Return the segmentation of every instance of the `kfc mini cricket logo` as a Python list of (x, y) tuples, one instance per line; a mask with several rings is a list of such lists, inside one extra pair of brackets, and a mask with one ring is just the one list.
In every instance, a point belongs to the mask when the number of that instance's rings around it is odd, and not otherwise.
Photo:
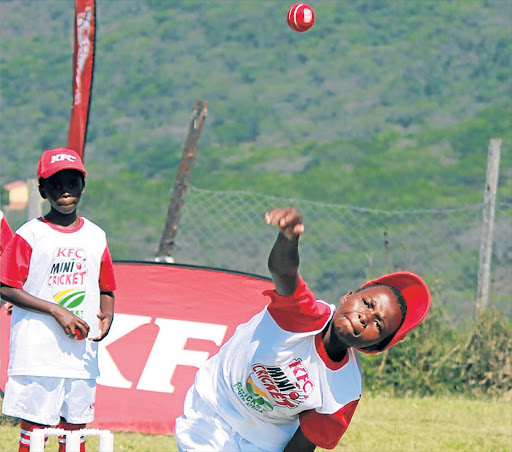
[(257, 401), (258, 406), (261, 411), (268, 411), (272, 410), (274, 406), (284, 406), (291, 409), (295, 408), (308, 399), (315, 386), (309, 378), (308, 371), (299, 358), (284, 366), (268, 366), (258, 363), (252, 366), (253, 371), (247, 380), (246, 385), (247, 392), (252, 395), (252, 399)]
[(87, 275), (86, 256), (85, 250), (81, 248), (57, 248), (54, 253), (54, 257), (50, 269), (48, 277), (47, 284), (52, 290), (54, 300), (60, 305), (68, 309), (79, 317), (83, 317), (83, 311), (76, 309), (81, 305), (85, 298), (86, 279)]

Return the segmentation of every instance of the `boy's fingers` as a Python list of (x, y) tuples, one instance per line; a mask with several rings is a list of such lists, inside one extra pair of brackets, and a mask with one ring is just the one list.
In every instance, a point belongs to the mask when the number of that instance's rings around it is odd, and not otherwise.
[(77, 326), (75, 329), (74, 335), (77, 340), (82, 340), (86, 338), (88, 334), (88, 331), (84, 332), (79, 328)]
[(280, 208), (267, 212), (265, 215), (265, 221), (269, 224), (273, 224), (278, 225), (281, 227), (286, 227), (294, 223), (302, 223), (302, 218), (299, 212), (294, 208)]
[(291, 225), (282, 229), (283, 233), (290, 238), (293, 238), (297, 236), (302, 234), (304, 231), (304, 225), (302, 224), (297, 224), (295, 225)]
[(78, 329), (79, 327), (82, 331), (86, 331), (88, 333), (90, 329), (90, 327), (87, 322), (82, 319), (79, 318), (78, 321)]
[(268, 225), (269, 224), (277, 224), (277, 223), (279, 220), (278, 216), (275, 210), (273, 211), (267, 212), (265, 215), (265, 219)]
[(304, 226), (301, 222), (301, 224), (296, 224), (293, 230), (295, 234), (302, 234), (304, 231)]
[(96, 337), (92, 338), (89, 339), (92, 341), (98, 342), (102, 340), (108, 333), (111, 327), (104, 324), (103, 324), (101, 328), (100, 334)]
[(284, 227), (293, 226), (297, 224), (301, 224), (301, 218), (294, 215), (286, 215), (286, 216), (280, 219), (279, 224), (280, 227)]

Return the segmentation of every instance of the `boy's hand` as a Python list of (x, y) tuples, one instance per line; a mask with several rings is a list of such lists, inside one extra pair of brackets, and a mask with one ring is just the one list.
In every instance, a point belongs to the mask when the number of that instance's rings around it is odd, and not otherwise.
[[(84, 338), (88, 335), (90, 328), (88, 324), (82, 319), (76, 316), (71, 312), (67, 309), (63, 307), (58, 305), (53, 306), (52, 314), (54, 317), (64, 330), (67, 335), (72, 338)], [(81, 333), (77, 334), (76, 330), (77, 330)]]
[(100, 312), (97, 316), (101, 323), (100, 332), (99, 336), (98, 336), (94, 338), (90, 338), (91, 341), (96, 341), (96, 342), (100, 341), (105, 337), (106, 337), (110, 329), (112, 322), (113, 318), (113, 314), (104, 314)]
[(5, 311), (7, 315), (12, 315), (12, 311), (13, 307), (12, 303), (6, 302), (5, 303)]
[(304, 232), (304, 225), (302, 222), (302, 216), (296, 208), (278, 208), (265, 213), (265, 220), (268, 225), (277, 225), (284, 236), (290, 240), (294, 239)]

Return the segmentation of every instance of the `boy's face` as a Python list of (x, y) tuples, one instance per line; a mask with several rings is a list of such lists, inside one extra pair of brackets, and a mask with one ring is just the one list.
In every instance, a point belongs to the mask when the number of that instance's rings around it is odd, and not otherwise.
[(374, 286), (363, 289), (358, 292), (345, 295), (340, 301), (340, 306), (335, 312), (331, 326), (331, 333), (348, 347), (364, 348), (374, 345), (393, 335), (399, 327), (401, 322), (401, 311), (396, 297), (389, 287), (381, 286)]
[(73, 213), (77, 207), (85, 188), (85, 185), (81, 174), (78, 170), (68, 169), (57, 172), (47, 179), (43, 179), (39, 189), (42, 197), (48, 199), (52, 209), (63, 215), (67, 215)]

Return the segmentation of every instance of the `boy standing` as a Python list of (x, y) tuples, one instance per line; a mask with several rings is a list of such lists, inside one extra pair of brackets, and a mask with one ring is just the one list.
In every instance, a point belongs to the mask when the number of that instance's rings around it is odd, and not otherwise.
[(266, 223), (279, 226), (279, 234), (267, 261), (276, 289), (264, 292), (271, 300), (268, 306), (247, 323), (239, 326), (232, 337), (197, 372), (194, 384), (186, 396), (183, 415), (176, 420), (176, 438), (179, 451), (314, 451), (317, 446), (330, 449), (334, 448), (348, 427), (361, 395), (361, 376), (355, 349), (370, 353), (382, 351), (399, 341), (426, 316), (430, 303), (429, 290), (421, 278), (410, 272), (393, 273), (366, 283), (359, 289), (342, 297), (338, 308), (317, 299), (298, 274), (299, 261), (298, 240), (304, 229), (300, 213), (295, 208), (282, 208), (266, 213)]
[[(112, 262), (104, 230), (77, 214), (77, 207), (85, 188), (86, 171), (78, 154), (66, 147), (44, 151), (40, 159), (37, 173), (40, 195), (49, 201), (50, 211), (44, 216), (27, 222), (18, 229), (2, 254), (0, 277), (2, 298), (13, 305), (12, 314), (9, 369), (2, 409), (3, 414), (21, 419), (20, 451), (29, 451), (30, 433), (33, 429), (54, 426), (68, 430), (79, 430), (94, 419), (96, 379), (99, 375), (97, 358), (98, 344), (108, 333), (113, 319), (115, 282)], [(59, 438), (59, 451), (65, 451), (65, 438)], [(81, 438), (81, 451), (85, 451), (85, 438)]]

